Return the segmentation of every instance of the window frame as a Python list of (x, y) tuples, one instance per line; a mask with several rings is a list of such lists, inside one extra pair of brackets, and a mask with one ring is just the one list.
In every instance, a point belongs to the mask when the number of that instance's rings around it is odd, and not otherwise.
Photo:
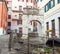
[(58, 0), (58, 3), (60, 3), (60, 0)]
[(52, 22), (52, 36), (55, 36), (55, 20), (54, 19), (50, 22)]
[(55, 5), (55, 0), (53, 0), (49, 1), (54, 3), (52, 4), (51, 2), (51, 7), (52, 9)]
[[(49, 28), (49, 22), (46, 22), (46, 30), (50, 29)], [(49, 32), (45, 34), (47, 35), (48, 36), (49, 36)]]
[(11, 15), (8, 15), (8, 19), (11, 19)]
[(8, 26), (11, 26), (11, 22), (8, 22)]
[[(47, 11), (55, 6), (55, 0), (51, 0), (45, 5), (44, 10), (46, 13)], [(52, 3), (53, 1), (53, 5)]]
[(22, 20), (18, 20), (17, 22), (18, 26), (20, 24), (22, 24)]

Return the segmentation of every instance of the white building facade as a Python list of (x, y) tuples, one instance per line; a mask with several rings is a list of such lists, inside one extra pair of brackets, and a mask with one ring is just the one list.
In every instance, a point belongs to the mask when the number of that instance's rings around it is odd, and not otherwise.
[(60, 37), (60, 0), (44, 0), (39, 4), (41, 5), (40, 8), (44, 8), (44, 33), (46, 29), (47, 30), (52, 30), (52, 32), (45, 33), (46, 35), (52, 37), (50, 36), (55, 36)]

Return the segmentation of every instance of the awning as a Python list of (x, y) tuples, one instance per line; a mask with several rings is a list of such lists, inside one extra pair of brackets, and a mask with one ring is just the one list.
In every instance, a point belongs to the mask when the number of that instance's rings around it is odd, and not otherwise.
[[(53, 47), (53, 42), (54, 42), (54, 46), (56, 47), (60, 47), (60, 38), (49, 38), (46, 43), (47, 46), (52, 47)], [(54, 40), (54, 41), (53, 41), (53, 40)]]

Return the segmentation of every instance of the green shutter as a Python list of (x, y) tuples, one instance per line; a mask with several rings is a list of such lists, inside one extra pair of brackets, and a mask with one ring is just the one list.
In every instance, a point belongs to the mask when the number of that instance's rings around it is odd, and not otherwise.
[(46, 6), (45, 4), (44, 11), (45, 13), (46, 11)]
[(55, 6), (55, 0), (51, 0), (52, 3), (53, 1), (53, 5), (51, 4), (52, 5), (51, 8)]
[[(55, 6), (55, 0), (51, 0), (45, 5), (44, 10), (46, 13), (47, 11)], [(53, 3), (54, 4), (51, 3), (52, 1)], [(52, 6), (51, 7), (51, 5), (52, 5)], [(59, 0), (59, 1), (60, 1), (60, 0)]]
[(58, 3), (60, 3), (60, 0), (58, 0)]
[(51, 9), (51, 2), (49, 0), (49, 9)]
[(51, 2), (49, 0), (48, 5), (48, 10), (51, 9)]

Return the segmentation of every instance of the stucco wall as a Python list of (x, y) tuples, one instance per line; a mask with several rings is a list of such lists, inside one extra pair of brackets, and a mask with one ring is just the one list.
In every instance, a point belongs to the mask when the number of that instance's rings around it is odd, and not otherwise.
[(7, 8), (4, 2), (3, 1), (3, 5), (2, 2), (0, 2), (0, 29), (1, 27), (0, 32), (2, 34), (4, 33), (1, 31), (6, 30), (6, 22), (7, 12)]
[[(58, 17), (60, 17), (60, 9), (59, 11), (57, 10), (58, 11), (54, 14), (53, 14), (46, 19), (45, 18), (44, 25), (45, 28), (44, 28), (46, 31), (46, 22), (49, 22), (49, 29), (52, 29), (52, 25), (51, 21), (54, 20), (55, 20), (55, 26), (56, 36), (59, 36), (59, 24)], [(51, 36), (51, 31), (50, 34)]]

